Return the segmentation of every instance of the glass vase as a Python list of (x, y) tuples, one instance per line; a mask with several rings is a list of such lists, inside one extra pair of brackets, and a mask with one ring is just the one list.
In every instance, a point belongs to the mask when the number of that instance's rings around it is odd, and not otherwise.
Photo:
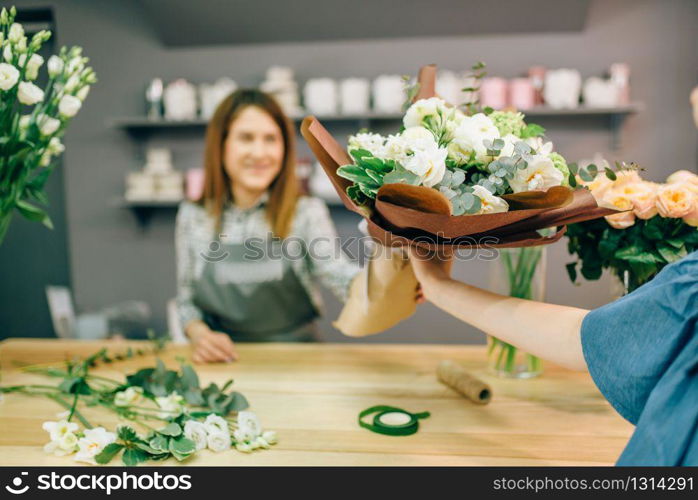
[[(497, 261), (493, 262), (491, 284), (491, 288), (494, 292), (522, 299), (543, 301), (545, 293), (545, 248), (541, 246), (510, 249), (502, 249)], [(523, 379), (536, 377), (542, 373), (542, 361), (537, 357), (522, 351), (516, 347), (495, 337), (490, 336), (488, 340), (488, 370), (498, 376), (510, 378)]]

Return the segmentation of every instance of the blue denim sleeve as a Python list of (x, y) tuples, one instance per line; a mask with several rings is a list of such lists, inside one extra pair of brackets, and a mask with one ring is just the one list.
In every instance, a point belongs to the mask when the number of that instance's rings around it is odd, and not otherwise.
[(680, 261), (668, 266), (651, 281), (623, 298), (588, 313), (582, 324), (581, 335), (583, 352), (591, 375), (598, 388), (614, 408), (631, 423), (637, 424), (653, 390), (696, 333), (696, 323), (698, 316), (698, 252), (693, 252)]

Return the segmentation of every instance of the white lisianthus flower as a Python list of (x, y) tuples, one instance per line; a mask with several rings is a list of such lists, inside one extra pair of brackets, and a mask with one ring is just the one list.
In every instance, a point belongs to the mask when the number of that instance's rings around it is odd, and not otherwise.
[(360, 133), (349, 137), (348, 146), (349, 151), (359, 149), (363, 149), (371, 152), (374, 157), (381, 158), (383, 154), (385, 138), (378, 134), (372, 133)]
[(102, 452), (107, 445), (116, 442), (116, 434), (108, 431), (102, 427), (84, 430), (84, 436), (77, 441), (78, 451), (73, 460), (83, 462), (92, 464), (96, 464), (95, 456)]
[(155, 400), (159, 408), (163, 411), (159, 413), (160, 418), (175, 417), (182, 413), (183, 408), (184, 398), (175, 392), (171, 392), (169, 396), (165, 397), (156, 397)]
[(237, 421), (238, 428), (241, 432), (252, 435), (252, 436), (256, 437), (260, 435), (262, 431), (261, 423), (258, 417), (253, 412), (247, 411), (239, 411)]
[(23, 81), (19, 83), (18, 94), (17, 93), (18, 99), (22, 104), (29, 105), (33, 105), (40, 102), (44, 99), (44, 93), (39, 87), (32, 83)]
[(193, 420), (190, 420), (185, 423), (184, 432), (185, 437), (191, 440), (195, 443), (196, 451), (198, 451), (207, 447), (207, 434), (206, 426), (201, 422)]
[(49, 59), (47, 64), (49, 76), (54, 77), (62, 73), (64, 66), (64, 62), (60, 57), (56, 55), (52, 55)]
[(8, 63), (12, 63), (13, 55), (11, 46), (8, 43), (3, 50), (3, 56), (4, 60)]
[(247, 443), (243, 442), (237, 442), (235, 446), (236, 450), (237, 450), (244, 453), (249, 453), (253, 451), (253, 449), (251, 445)]
[(209, 414), (203, 423), (208, 433), (215, 432), (229, 432), (228, 423), (225, 419), (219, 416), (214, 414)]
[(522, 140), (513, 134), (508, 134), (500, 138), (504, 141), (504, 146), (500, 152), (500, 157), (511, 157), (514, 153), (514, 148), (517, 142), (522, 142)]
[(65, 95), (60, 100), (58, 109), (60, 114), (64, 117), (70, 118), (76, 115), (80, 109), (82, 105), (82, 101), (78, 97), (70, 95)]
[(8, 34), (8, 40), (13, 43), (17, 43), (21, 40), (24, 35), (24, 30), (21, 24), (17, 23), (13, 23), (10, 27)]
[(23, 36), (17, 43), (15, 47), (18, 53), (24, 53), (27, 49), (27, 38)]
[(473, 185), (473, 194), (479, 198), (481, 202), (481, 206), (480, 211), (475, 214), (470, 215), (489, 214), (494, 213), (507, 212), (509, 209), (508, 203), (503, 199), (492, 194), (489, 190), (482, 186), (478, 185)]
[(457, 162), (464, 163), (468, 161), (473, 152), (476, 160), (484, 162), (487, 158), (487, 149), (483, 142), (486, 140), (492, 141), (500, 137), (499, 131), (490, 118), (486, 115), (482, 113), (478, 113), (472, 116), (466, 116), (453, 132), (453, 138), (449, 146), (449, 156)]
[(401, 135), (403, 139), (410, 143), (410, 142), (422, 139), (425, 140), (435, 141), (434, 135), (431, 131), (424, 127), (420, 126), (413, 126), (404, 130)]
[(75, 57), (69, 61), (66, 68), (68, 74), (78, 73), (84, 69), (84, 59), (81, 57)]
[(41, 134), (45, 136), (49, 136), (55, 133), (59, 128), (61, 124), (60, 120), (46, 116), (44, 116), (39, 120), (40, 125), (39, 129), (40, 129)]
[(555, 167), (553, 162), (549, 157), (542, 155), (536, 155), (528, 162), (528, 166), (524, 169), (517, 169), (513, 178), (508, 181), (514, 193), (526, 191), (535, 191), (546, 190), (551, 187), (555, 186), (559, 186), (563, 183), (564, 177), (563, 173)]
[(277, 433), (274, 431), (264, 431), (262, 434), (262, 438), (267, 442), (272, 445), (277, 443), (278, 439), (277, 437)]
[(51, 441), (44, 446), (44, 451), (47, 453), (53, 454), (57, 456), (64, 456), (75, 452), (78, 443), (78, 439), (76, 435), (72, 433), (66, 433), (58, 439)]
[(439, 148), (432, 136), (431, 140), (424, 140), (414, 141), (411, 147), (413, 154), (407, 158), (403, 165), (405, 169), (419, 176), (424, 186), (431, 187), (439, 183), (443, 178), (446, 168), (445, 161), (448, 155), (447, 148)]
[[(61, 142), (58, 137), (51, 138), (47, 147), (48, 152), (53, 155), (58, 155), (64, 152), (65, 146)], [(123, 392), (128, 392), (129, 389), (133, 389), (137, 396), (133, 399), (133, 403), (127, 403), (129, 404), (133, 404), (139, 400), (143, 390), (139, 387), (132, 387)], [(117, 396), (121, 393), (117, 393)], [(115, 400), (116, 403), (116, 397)]]
[(33, 54), (27, 63), (26, 68), (25, 77), (29, 80), (35, 80), (38, 76), (39, 67), (40, 68), (44, 61), (43, 57), (37, 54)]
[[(128, 387), (127, 389), (116, 393), (114, 399), (114, 404), (121, 407), (133, 405), (137, 403), (141, 398), (144, 390), (140, 387)], [(59, 139), (54, 137), (49, 141), (48, 150), (53, 154), (59, 154), (64, 150), (64, 146), (61, 144)]]
[(73, 422), (69, 422), (65, 420), (61, 420), (57, 422), (47, 421), (42, 424), (42, 429), (48, 432), (52, 441), (58, 440), (61, 437), (66, 434), (73, 433), (78, 430), (78, 425)]
[(251, 433), (248, 429), (243, 430), (239, 428), (233, 432), (233, 437), (236, 443), (245, 443), (253, 440), (257, 437)]
[(12, 65), (7, 63), (0, 63), (0, 89), (4, 91), (10, 90), (12, 88), (16, 85), (19, 79), (20, 74), (18, 69)]
[(254, 441), (250, 443), (254, 450), (255, 449), (263, 448), (266, 449), (270, 449), (271, 445), (265, 440), (260, 436), (258, 436)]
[(90, 86), (89, 85), (85, 85), (78, 91), (76, 95), (81, 101), (85, 100), (90, 90)]
[(403, 124), (406, 129), (417, 126), (422, 126), (425, 119), (431, 116), (435, 116), (438, 114), (439, 110), (444, 111), (446, 110), (446, 104), (442, 99), (435, 97), (425, 99), (421, 99), (417, 101), (409, 107), (403, 119)]
[(547, 156), (552, 152), (553, 148), (553, 143), (549, 141), (544, 143), (542, 137), (531, 137), (524, 140), (533, 150), (536, 154), (541, 155)]
[(80, 83), (80, 79), (79, 75), (75, 74), (68, 78), (68, 79), (65, 84), (64, 89), (65, 92), (69, 93), (76, 89), (77, 87)]
[(231, 447), (231, 440), (229, 432), (209, 432), (207, 436), (207, 445), (209, 449), (215, 452), (219, 452), (227, 450)]
[(399, 134), (395, 135), (389, 135), (385, 142), (383, 149), (381, 159), (392, 160), (402, 164), (406, 158), (407, 154), (407, 143), (403, 137)]

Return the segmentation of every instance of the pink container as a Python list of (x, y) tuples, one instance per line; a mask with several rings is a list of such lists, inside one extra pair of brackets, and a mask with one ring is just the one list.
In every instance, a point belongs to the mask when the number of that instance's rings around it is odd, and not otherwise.
[(517, 78), (509, 81), (509, 105), (518, 110), (527, 110), (533, 108), (535, 105), (535, 90), (531, 81), (529, 78)]
[(203, 168), (195, 168), (187, 170), (186, 175), (186, 195), (187, 199), (194, 201), (198, 200), (202, 196), (204, 188), (204, 181), (205, 177)]
[(490, 107), (494, 109), (502, 109), (507, 107), (507, 91), (508, 85), (505, 79), (497, 77), (484, 78), (480, 87), (480, 102), (483, 107)]
[(545, 67), (541, 66), (534, 66), (529, 68), (528, 75), (533, 85), (535, 94), (535, 105), (539, 106), (544, 104), (543, 93), (543, 89), (545, 80), (545, 76), (547, 71)]

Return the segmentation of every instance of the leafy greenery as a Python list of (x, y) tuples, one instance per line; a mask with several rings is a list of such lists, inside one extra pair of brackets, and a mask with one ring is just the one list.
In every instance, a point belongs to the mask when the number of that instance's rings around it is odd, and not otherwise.
[(614, 229), (603, 218), (570, 225), (567, 230), (568, 251), (578, 259), (566, 265), (571, 281), (576, 282), (579, 272), (587, 280), (598, 280), (604, 269), (609, 269), (622, 280), (625, 272), (629, 274), (629, 289), (633, 290), (650, 280), (667, 265), (698, 249), (698, 230), (684, 223), (681, 219), (665, 218), (658, 215), (648, 220), (637, 219), (634, 225), (625, 229)]

